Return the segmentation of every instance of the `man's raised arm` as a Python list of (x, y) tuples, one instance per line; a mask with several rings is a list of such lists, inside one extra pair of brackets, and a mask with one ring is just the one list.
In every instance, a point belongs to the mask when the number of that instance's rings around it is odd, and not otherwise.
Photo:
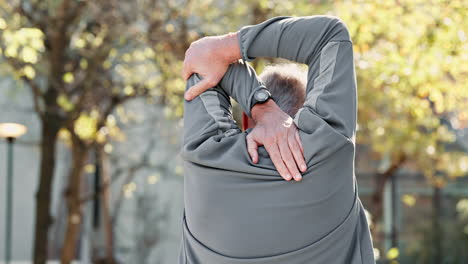
[[(317, 114), (338, 132), (348, 138), (354, 141), (357, 110), (356, 85), (353, 60), (352, 45), (348, 31), (344, 23), (340, 19), (330, 16), (309, 16), (299, 17), (281, 16), (269, 19), (257, 25), (244, 26), (236, 33), (231, 33), (203, 42), (194, 45), (193, 50), (199, 50), (196, 45), (205, 44), (213, 55), (210, 59), (212, 62), (218, 60), (228, 64), (233, 60), (241, 58), (245, 61), (251, 61), (258, 57), (276, 57), (307, 64), (309, 67), (307, 89), (307, 97), (303, 107), (299, 110), (294, 119), (295, 124), (300, 128), (303, 119), (310, 114)], [(200, 73), (203, 77), (212, 82), (220, 81), (210, 72), (205, 63), (193, 53), (188, 50), (182, 77), (186, 78), (199, 69), (205, 67), (205, 72)], [(189, 100), (205, 90), (202, 85), (190, 88), (185, 98)], [(237, 39), (237, 46), (234, 44)]]
[(348, 31), (345, 25), (339, 18), (330, 16), (308, 16), (304, 17), (275, 17), (256, 25), (242, 27), (238, 33), (238, 37), (242, 60), (250, 61), (258, 57), (272, 57), (283, 58), (309, 65), (305, 105), (299, 110), (294, 119), (295, 123), (301, 129), (301, 122), (307, 122), (310, 114), (318, 115), (342, 135), (354, 141), (357, 112), (356, 84), (353, 60), (352, 45)]
[[(243, 26), (238, 32), (219, 36), (203, 38), (193, 43), (187, 51), (182, 72), (183, 78), (187, 79), (194, 73), (199, 73), (204, 79), (186, 91), (185, 98), (189, 101), (219, 82), (230, 63), (240, 59), (250, 61), (258, 57), (272, 57), (283, 58), (308, 65), (307, 96), (303, 107), (296, 113), (293, 122), (302, 131), (301, 138), (296, 140), (302, 143), (304, 155), (307, 161), (313, 163), (332, 154), (347, 142), (354, 144), (357, 115), (357, 97), (352, 45), (348, 31), (345, 25), (339, 18), (330, 16), (310, 16), (298, 17), (282, 16), (272, 18), (256, 25)], [(256, 126), (249, 135), (247, 142), (253, 161), (258, 146), (264, 145), (273, 160), (283, 160), (285, 164), (292, 164), (294, 160), (289, 153), (293, 153), (297, 163), (300, 152), (294, 150), (290, 143), (295, 140), (286, 140), (294, 129), (292, 125), (286, 126), (270, 117), (278, 115), (278, 111), (265, 105), (255, 105), (251, 110)], [(282, 162), (274, 162), (278, 171), (286, 171), (280, 167)], [(297, 171), (293, 166), (288, 166), (290, 172)], [(285, 127), (282, 131), (274, 130), (279, 127)], [(244, 89), (239, 85), (236, 89)], [(285, 178), (291, 178), (287, 174)]]

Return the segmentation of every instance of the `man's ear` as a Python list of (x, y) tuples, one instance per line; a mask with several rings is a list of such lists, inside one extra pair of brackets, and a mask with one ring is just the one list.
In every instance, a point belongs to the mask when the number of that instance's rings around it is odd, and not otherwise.
[(242, 112), (242, 127), (244, 131), (248, 128), (248, 116), (244, 113), (246, 112)]

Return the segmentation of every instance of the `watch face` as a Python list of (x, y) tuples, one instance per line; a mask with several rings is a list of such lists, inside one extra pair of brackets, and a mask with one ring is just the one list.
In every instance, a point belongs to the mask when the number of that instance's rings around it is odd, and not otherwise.
[(268, 97), (268, 95), (265, 91), (261, 90), (257, 92), (255, 96), (258, 101), (265, 101)]

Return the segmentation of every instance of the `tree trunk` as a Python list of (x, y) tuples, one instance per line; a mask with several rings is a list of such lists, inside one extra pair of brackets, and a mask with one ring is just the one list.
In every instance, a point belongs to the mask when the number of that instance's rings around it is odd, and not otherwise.
[(109, 169), (105, 154), (102, 147), (98, 147), (96, 151), (97, 153), (97, 161), (101, 170), (100, 194), (102, 206), (103, 225), (105, 238), (106, 260), (107, 263), (115, 263), (114, 257), (113, 246), (113, 230), (112, 221), (110, 213), (109, 199), (110, 199), (109, 195), (110, 181)]
[(372, 197), (374, 212), (372, 216), (373, 223), (377, 223), (381, 220), (383, 210), (382, 203), (382, 198), (386, 182), (391, 179), (396, 171), (402, 166), (406, 159), (406, 157), (403, 153), (400, 157), (398, 161), (392, 165), (384, 172), (377, 175), (376, 183), (376, 187)]
[(55, 151), (58, 133), (62, 123), (53, 116), (45, 115), (42, 121), (40, 168), (39, 181), (39, 186), (36, 193), (36, 205), (35, 228), (35, 234), (33, 254), (33, 260), (34, 264), (45, 264), (47, 260), (48, 246), (48, 230), (52, 223), (52, 218), (50, 213), (52, 186), (56, 159), (56, 153)]
[(70, 172), (68, 186), (65, 194), (67, 203), (67, 227), (62, 251), (61, 262), (63, 264), (69, 264), (74, 260), (75, 256), (76, 248), (82, 217), (80, 196), (83, 171), (87, 161), (89, 148), (84, 142), (71, 132), (73, 163)]
[(443, 250), (442, 243), (443, 239), (442, 235), (443, 235), (441, 223), (442, 209), (442, 188), (438, 186), (433, 186), (433, 195), (432, 199), (433, 207), (433, 235), (432, 239), (433, 249), (432, 263), (437, 264), (442, 262)]
[(391, 188), (392, 214), (392, 219), (391, 224), (392, 222), (391, 231), (391, 244), (393, 248), (398, 248), (398, 230), (397, 225), (398, 211), (398, 207), (399, 199), (397, 185), (398, 187), (397, 180), (398, 179), (396, 176), (392, 176), (391, 181)]

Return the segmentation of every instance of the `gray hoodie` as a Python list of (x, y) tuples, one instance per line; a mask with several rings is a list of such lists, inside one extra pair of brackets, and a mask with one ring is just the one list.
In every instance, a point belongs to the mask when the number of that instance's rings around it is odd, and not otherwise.
[[(282, 16), (269, 19), (259, 24), (241, 27), (238, 37), (243, 60), (230, 65), (226, 73), (217, 86), (209, 89), (191, 101), (184, 101), (184, 140), (181, 153), (184, 160), (184, 208), (182, 219), (183, 232), (179, 250), (179, 264), (311, 264), (349, 264), (374, 263), (372, 240), (362, 204), (359, 198), (354, 169), (357, 110), (357, 93), (351, 40), (345, 24), (339, 18), (328, 16), (309, 16), (301, 17)], [(259, 147), (259, 163), (253, 163), (246, 149), (246, 137), (251, 129), (242, 132), (232, 117), (231, 97), (239, 103), (245, 113), (250, 116), (250, 103), (255, 90), (266, 86), (258, 78), (253, 68), (246, 63), (258, 57), (273, 57), (282, 58), (308, 65), (307, 97), (303, 106), (294, 117), (304, 149), (305, 160), (308, 168), (300, 182), (284, 180), (277, 171), (264, 147)], [(194, 73), (187, 81), (186, 90), (202, 79)]]

